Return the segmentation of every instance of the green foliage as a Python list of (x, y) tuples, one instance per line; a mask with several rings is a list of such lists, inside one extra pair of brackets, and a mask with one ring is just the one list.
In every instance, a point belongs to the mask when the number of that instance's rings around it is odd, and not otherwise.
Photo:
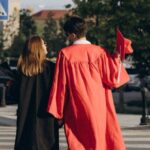
[(26, 40), (27, 39), (34, 34), (36, 34), (36, 29), (35, 22), (32, 20), (31, 11), (27, 9), (24, 9), (20, 10), (20, 24), (19, 33), (15, 36), (12, 44), (10, 48), (9, 49), (8, 48), (6, 52), (8, 56), (17, 57), (19, 56)]
[(31, 13), (31, 11), (27, 9), (24, 9), (20, 10), (20, 33), (22, 34), (27, 38), (29, 38), (31, 35), (36, 34), (36, 27), (35, 23), (32, 18)]
[(7, 54), (12, 57), (19, 57), (19, 55), (20, 55), (26, 40), (26, 37), (21, 33), (18, 34), (20, 35), (15, 36), (14, 40), (10, 49), (7, 50)]
[[(115, 14), (117, 14), (118, 15), (114, 16), (112, 21), (117, 23), (116, 25), (120, 27), (122, 32), (133, 41), (134, 54), (133, 54), (136, 65), (138, 69), (139, 67), (140, 76), (142, 77), (150, 73), (150, 49), (150, 44), (149, 46), (150, 38), (150, 29), (149, 31), (150, 25), (150, 2), (143, 0), (137, 0), (129, 1), (122, 0), (120, 3), (119, 9), (116, 9)], [(119, 20), (119, 22), (116, 21)]]
[(30, 10), (26, 9), (22, 9), (21, 11), (20, 9), (20, 24), (19, 33), (13, 37), (15, 38), (14, 39), (12, 44), (10, 48), (9, 48), (5, 51), (5, 55), (14, 57), (18, 57), (19, 56), (21, 51), (22, 51), (24, 44), (26, 40), (27, 39), (32, 35), (36, 33), (36, 27), (34, 21), (32, 19)]
[(65, 46), (65, 38), (63, 32), (62, 33), (60, 26), (61, 28), (61, 20), (60, 22), (53, 19), (53, 14), (50, 13), (47, 20), (46, 21), (45, 25), (44, 30), (43, 36), (45, 41), (46, 41), (48, 49), (49, 54), (50, 58), (52, 56), (56, 56), (58, 52), (61, 48)]

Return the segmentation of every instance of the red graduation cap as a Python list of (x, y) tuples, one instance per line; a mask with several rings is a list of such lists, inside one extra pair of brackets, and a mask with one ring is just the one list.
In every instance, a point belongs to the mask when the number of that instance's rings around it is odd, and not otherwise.
[(121, 56), (121, 60), (124, 60), (125, 56), (125, 54), (129, 54), (133, 52), (133, 50), (131, 46), (132, 41), (131, 40), (124, 37), (118, 28), (117, 29), (117, 34), (116, 47), (116, 51), (118, 51)]

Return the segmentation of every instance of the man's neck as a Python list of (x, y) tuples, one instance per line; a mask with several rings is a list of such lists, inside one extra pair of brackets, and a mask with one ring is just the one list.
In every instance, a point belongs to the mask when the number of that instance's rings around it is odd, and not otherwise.
[(82, 37), (77, 39), (74, 41), (81, 40), (87, 40), (86, 37)]
[(87, 37), (84, 37), (80, 38), (76, 39), (78, 40), (74, 40), (73, 44), (92, 44), (85, 38)]

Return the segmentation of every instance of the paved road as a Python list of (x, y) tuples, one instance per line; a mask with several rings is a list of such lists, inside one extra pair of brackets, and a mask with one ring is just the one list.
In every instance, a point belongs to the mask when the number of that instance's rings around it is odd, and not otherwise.
[[(124, 92), (124, 98), (125, 102), (136, 101), (140, 101), (138, 102), (142, 101), (142, 99), (141, 92), (139, 91), (131, 91), (129, 92)], [(113, 92), (114, 100), (114, 101), (118, 103), (119, 99), (119, 93), (117, 92)], [(149, 102), (150, 99), (150, 91), (146, 93), (146, 97)]]
[[(16, 128), (15, 126), (0, 126), (0, 150), (13, 150), (15, 140)], [(66, 137), (65, 139), (64, 130), (62, 129), (60, 129), (59, 134), (60, 135), (59, 142), (60, 146), (60, 150), (66, 150), (67, 148)]]
[[(150, 126), (148, 126), (148, 128), (143, 127), (141, 128), (138, 126), (140, 122), (141, 115), (134, 115), (118, 114), (118, 118), (121, 125), (124, 139), (127, 149), (128, 150), (150, 150)], [(11, 106), (3, 107), (0, 108), (0, 122), (1, 120), (0, 129), (0, 150), (13, 150), (15, 137), (15, 133), (16, 127), (15, 128), (16, 120), (16, 110), (17, 106), (16, 105), (12, 106), (14, 105)], [(60, 150), (67, 150), (67, 145), (63, 129), (60, 129), (60, 133), (59, 131), (60, 136), (60, 140), (59, 142), (60, 146)], [(138, 93), (131, 93), (135, 95)], [(136, 98), (139, 98), (140, 95), (136, 95), (139, 96)], [(131, 97), (129, 98), (132, 98), (132, 95), (130, 95)]]
[[(150, 150), (150, 130), (148, 129), (123, 129), (123, 136), (126, 144), (127, 150)], [(0, 126), (0, 150), (13, 150), (14, 142), (15, 138), (15, 134), (16, 128), (15, 126)], [(60, 133), (59, 131), (60, 137), (59, 143), (60, 145), (60, 150), (67, 150), (67, 145), (63, 129), (60, 129)]]

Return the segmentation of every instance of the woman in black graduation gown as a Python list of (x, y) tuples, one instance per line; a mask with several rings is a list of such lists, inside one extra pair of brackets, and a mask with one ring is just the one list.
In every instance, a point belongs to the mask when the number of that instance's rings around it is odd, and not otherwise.
[(51, 116), (46, 112), (49, 93), (50, 88), (53, 76), (54, 68), (54, 64), (46, 59), (47, 50), (43, 40), (38, 36), (32, 36), (26, 43), (22, 53), (18, 61), (18, 74), (16, 80), (16, 96), (18, 99), (17, 123), (17, 127), (15, 145), (15, 150), (58, 150), (58, 130), (57, 121)]

